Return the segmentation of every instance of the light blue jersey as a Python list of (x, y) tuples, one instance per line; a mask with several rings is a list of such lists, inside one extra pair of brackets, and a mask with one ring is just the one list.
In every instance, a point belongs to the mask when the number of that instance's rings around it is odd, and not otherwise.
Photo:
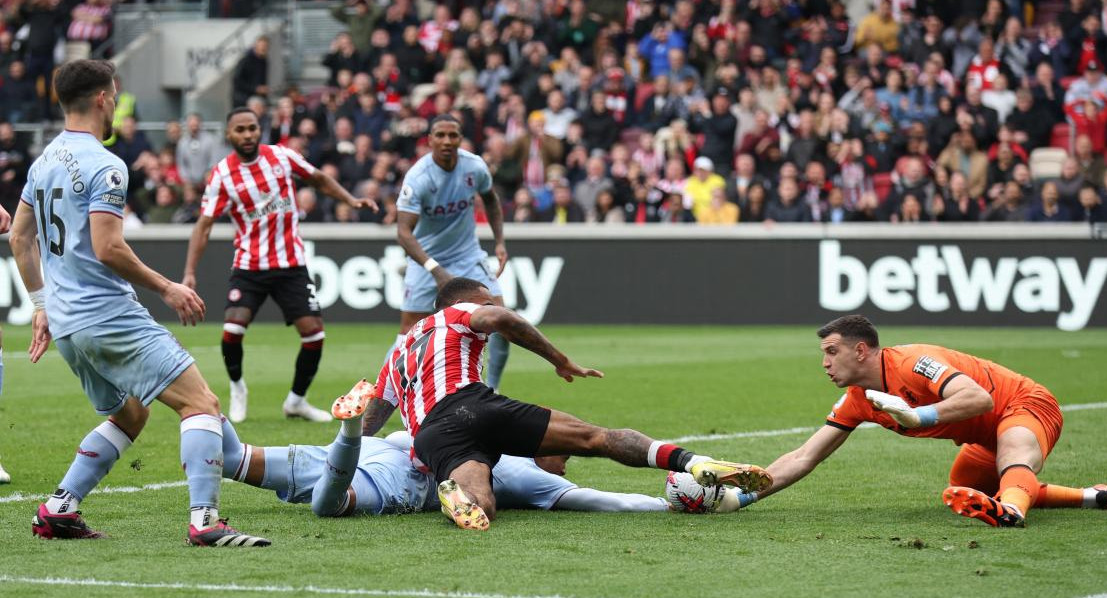
[[(410, 446), (401, 449), (411, 438), (405, 433), (395, 433), (387, 440), (371, 437), (363, 437), (356, 473), (351, 483), (357, 497), (356, 512), (367, 514), (387, 514), (437, 510), (439, 505), (432, 476), (418, 471), (411, 465)], [(578, 487), (564, 478), (547, 472), (536, 465), (533, 459), (504, 455), (493, 469), (493, 490), (498, 505), (507, 508), (551, 509), (566, 491)], [(281, 500), (294, 503), (308, 503), (312, 501), (312, 493), (327, 467), (328, 446), (292, 445), (289, 450), (291, 465), (288, 490), (276, 493)]]
[(56, 137), (31, 166), (21, 200), (34, 210), (43, 265), (46, 291), (46, 308), (51, 333), (56, 339), (124, 315), (139, 315), (148, 313), (139, 303), (132, 287), (98, 260), (92, 248), (89, 219), (91, 213), (102, 212), (122, 217), (128, 185), (127, 168), (119, 158), (105, 149), (100, 141), (89, 133), (66, 130)]
[(459, 148), (457, 164), (452, 172), (447, 172), (435, 163), (430, 152), (413, 165), (404, 178), (397, 202), (399, 211), (419, 215), (419, 220), (414, 230), (414, 236), (426, 252), (445, 267), (451, 265), (471, 267), (488, 256), (480, 247), (477, 239), (473, 205), (478, 195), (489, 192), (492, 187), (492, 178), (486, 163), (479, 156)]

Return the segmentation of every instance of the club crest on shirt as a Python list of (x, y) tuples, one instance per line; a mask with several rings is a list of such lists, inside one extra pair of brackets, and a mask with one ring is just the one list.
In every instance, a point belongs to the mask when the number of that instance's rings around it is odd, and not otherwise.
[(472, 174), (468, 174), (465, 179), (466, 185), (470, 188), (474, 188), (475, 186), (474, 180)]
[(921, 356), (913, 367), (913, 372), (931, 380), (935, 382), (949, 367), (927, 356)]
[(120, 189), (124, 186), (125, 178), (121, 170), (113, 168), (107, 172), (105, 180), (109, 189)]
[(275, 176), (279, 177), (284, 176), (284, 172), (283, 168), (279, 165), (274, 165), (272, 168), (272, 172)]

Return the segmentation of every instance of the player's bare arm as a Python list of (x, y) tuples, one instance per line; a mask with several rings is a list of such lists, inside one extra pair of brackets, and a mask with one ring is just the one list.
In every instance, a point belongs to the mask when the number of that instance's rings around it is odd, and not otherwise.
[[(399, 212), (397, 220), (397, 240), (411, 258), (419, 264), (426, 266), (427, 261), (431, 259), (414, 235), (414, 230), (419, 218), (418, 215), (405, 212)], [(435, 262), (429, 270), (439, 289), (455, 276), (444, 267)]]
[(551, 343), (539, 330), (513, 311), (497, 306), (484, 306), (472, 313), (470, 320), (470, 326), (473, 330), (484, 333), (497, 332), (510, 342), (520, 346), (544, 358), (555, 367), (557, 375), (571, 383), (575, 377), (603, 377), (603, 373), (597, 370), (584, 368), (574, 363)]
[(806, 476), (843, 444), (849, 436), (850, 432), (830, 426), (823, 426), (810, 437), (805, 443), (795, 450), (781, 456), (765, 469), (772, 475), (773, 482), (769, 489), (758, 494), (762, 498), (784, 489)]
[(196, 288), (196, 268), (205, 250), (209, 240), (214, 221), (210, 216), (200, 215), (191, 234), (187, 251), (182, 284), (192, 289)]
[(503, 235), (503, 214), (500, 200), (494, 189), (490, 189), (487, 193), (480, 194), (485, 210), (486, 216), (494, 237), (494, 252), (498, 260), (498, 269), (496, 273), (497, 279), (502, 273), (509, 257)]
[[(9, 241), (16, 264), (25, 287), (30, 293), (43, 292), (44, 285), (41, 274), (41, 262), (37, 242), (37, 231), (33, 208), (20, 201), (12, 225)], [(32, 363), (36, 363), (48, 349), (51, 339), (45, 310), (36, 307), (32, 316), (32, 341), (27, 353)]]
[(321, 170), (317, 170), (306, 180), (309, 184), (328, 196), (333, 197), (355, 208), (360, 208), (367, 207), (375, 212), (379, 211), (379, 205), (372, 199), (367, 198), (359, 199), (354, 197), (332, 177)]
[(369, 402), (362, 420), (362, 436), (373, 436), (379, 432), (395, 410), (396, 406), (383, 399), (375, 398)]
[(204, 319), (205, 305), (195, 291), (182, 284), (175, 283), (147, 266), (138, 258), (124, 239), (122, 229), (122, 219), (112, 214), (94, 213), (89, 216), (92, 247), (97, 259), (123, 279), (158, 293), (166, 304), (176, 311), (182, 324), (193, 325)]
[[(931, 425), (938, 422), (949, 423), (966, 420), (991, 411), (994, 407), (993, 397), (973, 379), (965, 375), (957, 375), (949, 379), (943, 390), (942, 400), (932, 405), (913, 409), (900, 397), (870, 390), (865, 395), (875, 408), (887, 413), (901, 425), (907, 428), (914, 428)], [(934, 416), (928, 419), (920, 410), (933, 409)]]

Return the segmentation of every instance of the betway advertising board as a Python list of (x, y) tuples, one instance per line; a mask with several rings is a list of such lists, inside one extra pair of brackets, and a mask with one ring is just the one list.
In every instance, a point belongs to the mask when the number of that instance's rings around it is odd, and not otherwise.
[[(589, 234), (508, 236), (510, 259), (500, 280), (506, 303), (535, 323), (764, 324), (819, 324), (844, 313), (865, 313), (878, 324), (916, 325), (1045, 326), (1068, 330), (1107, 325), (1107, 303), (1103, 292), (1107, 277), (1107, 242), (1089, 238), (901, 238), (886, 234), (881, 237), (820, 238), (816, 235), (730, 237), (726, 235), (619, 235), (602, 239), (594, 227)], [(405, 253), (388, 235), (378, 234), (370, 238), (316, 238), (305, 243), (318, 298), (328, 321), (397, 322), (404, 294)], [(208, 304), (209, 319), (219, 320), (225, 302), (232, 249), (229, 241), (212, 240), (204, 257), (198, 277), (199, 292)], [(139, 256), (155, 269), (179, 279), (188, 242), (183, 237), (171, 240), (131, 240)], [(11, 258), (0, 261), (0, 313), (9, 324), (29, 322), (30, 305)], [(159, 320), (174, 321), (173, 315), (156, 297), (144, 291), (139, 296)], [(269, 303), (258, 319), (276, 321), (281, 314)]]

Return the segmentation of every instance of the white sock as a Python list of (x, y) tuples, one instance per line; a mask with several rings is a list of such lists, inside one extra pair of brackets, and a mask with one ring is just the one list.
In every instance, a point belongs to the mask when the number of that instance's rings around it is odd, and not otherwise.
[(355, 418), (344, 420), (341, 423), (341, 434), (347, 438), (360, 438), (362, 435), (362, 430), (363, 418), (360, 416)]
[(1092, 487), (1083, 489), (1083, 508), (1098, 508), (1099, 506), (1096, 499), (1097, 495), (1100, 491)]
[(692, 467), (700, 463), (708, 461), (712, 461), (713, 459), (707, 456), (697, 454), (692, 456), (685, 468), (688, 473), (692, 473)]
[(297, 394), (291, 391), (290, 390), (285, 400), (285, 404), (291, 406), (297, 406), (303, 403), (306, 397)]
[(190, 522), (192, 526), (198, 530), (202, 530), (210, 528), (218, 524), (218, 509), (215, 507), (197, 507), (190, 510)]
[(71, 493), (60, 488), (47, 499), (45, 505), (48, 512), (56, 515), (74, 513), (78, 508), (81, 500)]

